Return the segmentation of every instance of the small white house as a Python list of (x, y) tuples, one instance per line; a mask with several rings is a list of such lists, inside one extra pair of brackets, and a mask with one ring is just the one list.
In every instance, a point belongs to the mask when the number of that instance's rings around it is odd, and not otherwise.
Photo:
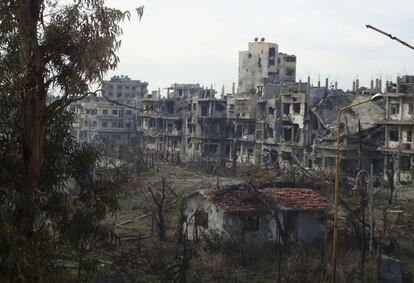
[(310, 189), (294, 188), (267, 188), (256, 192), (240, 186), (219, 190), (197, 190), (188, 197), (186, 211), (186, 222), (184, 226), (184, 232), (190, 241), (203, 237), (204, 233), (213, 232), (220, 234), (227, 239), (236, 238), (242, 236), (247, 240), (257, 242), (276, 241), (280, 243), (291, 241), (313, 242), (322, 239), (325, 214), (327, 206), (325, 200), (316, 192)]

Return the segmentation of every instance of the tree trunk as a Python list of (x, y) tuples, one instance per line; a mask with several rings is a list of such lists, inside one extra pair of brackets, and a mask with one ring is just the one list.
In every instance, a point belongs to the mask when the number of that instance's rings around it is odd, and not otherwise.
[(25, 178), (22, 189), (22, 193), (26, 200), (17, 207), (16, 214), (16, 224), (18, 229), (26, 235), (31, 232), (34, 217), (28, 204), (33, 204), (33, 194), (40, 189), (41, 170), (43, 159), (43, 147), (45, 135), (47, 110), (46, 107), (46, 87), (44, 81), (44, 66), (41, 52), (39, 47), (37, 30), (42, 0), (18, 0), (16, 4), (16, 16), (18, 24), (20, 39), (20, 51), (24, 64), (23, 71), (23, 84), (22, 89), (24, 97), (23, 101), (24, 125), (23, 159), (25, 168)]

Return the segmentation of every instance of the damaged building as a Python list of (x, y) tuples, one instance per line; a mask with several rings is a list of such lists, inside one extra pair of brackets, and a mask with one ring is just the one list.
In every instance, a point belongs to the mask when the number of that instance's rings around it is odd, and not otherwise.
[[(363, 105), (349, 109), (341, 115), (341, 143), (340, 147), (341, 157), (341, 171), (348, 176), (355, 176), (360, 169), (364, 169), (369, 171), (372, 162), (374, 173), (382, 175), (383, 169), (383, 158), (381, 147), (384, 141), (384, 127), (376, 122), (383, 117), (385, 112), (381, 103), (371, 101)], [(367, 99), (367, 95), (347, 93), (340, 91), (333, 91), (314, 106), (310, 108), (309, 139), (309, 143), (310, 147), (307, 156), (307, 166), (310, 168), (316, 167), (326, 173), (330, 173), (335, 171), (336, 142), (336, 136), (338, 124), (337, 116), (340, 109)], [(360, 160), (364, 162), (359, 164)]]
[(271, 242), (285, 243), (298, 241), (310, 243), (321, 240), (323, 233), (327, 206), (325, 200), (316, 192), (310, 189), (296, 188), (267, 188), (257, 191), (250, 190), (242, 185), (220, 190), (200, 190), (193, 193), (188, 197), (185, 215), (187, 220), (184, 229), (187, 239), (195, 240), (211, 233), (220, 235), (227, 239), (237, 239), (242, 235), (248, 241), (260, 243)]
[[(371, 80), (370, 87), (360, 86), (359, 79), (355, 80), (350, 91), (339, 90), (337, 83), (326, 79), (324, 86), (319, 82), (313, 86), (309, 77), (306, 82), (296, 81), (296, 56), (279, 52), (278, 44), (262, 41), (249, 42), (248, 50), (239, 52), (239, 63), (238, 92), (234, 85), (231, 93), (225, 94), (223, 89), (220, 98), (212, 87), (204, 87), (199, 84), (173, 84), (166, 88), (166, 94), (162, 96), (160, 90), (147, 94), (147, 83), (123, 77), (115, 77), (104, 83), (103, 97), (90, 97), (71, 106), (72, 110), (79, 115), (72, 129), (73, 135), (82, 141), (110, 143), (114, 141), (139, 143), (145, 152), (160, 160), (169, 160), (173, 157), (183, 161), (193, 161), (255, 165), (261, 168), (300, 168), (304, 170), (314, 170), (326, 174), (333, 173), (335, 168), (337, 116), (340, 109), (369, 98), (374, 94), (382, 91), (382, 79)], [(382, 175), (388, 171), (394, 171), (395, 181), (410, 182), (414, 180), (413, 128), (414, 76), (402, 76), (396, 83), (386, 82), (385, 101), (366, 103), (346, 111), (341, 118), (340, 130), (341, 140), (341, 171), (346, 176), (354, 177), (360, 169), (370, 170), (372, 165), (375, 174)]]
[(412, 137), (414, 128), (414, 76), (397, 77), (396, 83), (387, 82), (385, 96), (385, 114), (382, 120), (378, 120), (378, 124), (383, 124), (385, 128), (385, 142), (382, 149), (384, 154), (384, 166), (385, 170), (384, 175), (387, 176), (387, 170), (394, 172), (394, 180), (398, 182), (413, 182), (414, 178), (414, 142)]

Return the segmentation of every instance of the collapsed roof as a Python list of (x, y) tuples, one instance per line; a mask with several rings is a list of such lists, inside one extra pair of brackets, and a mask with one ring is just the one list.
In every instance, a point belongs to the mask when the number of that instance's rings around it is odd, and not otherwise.
[[(332, 92), (318, 103), (317, 105), (311, 108), (312, 113), (317, 117), (324, 128), (333, 130), (337, 125), (337, 117), (340, 110), (341, 109), (347, 106), (369, 99), (369, 96), (365, 95), (357, 95)], [(375, 127), (378, 121), (382, 120), (385, 114), (385, 111), (381, 103), (370, 101), (366, 103), (355, 107), (348, 110), (342, 114), (341, 119), (345, 126), (344, 130), (345, 130), (347, 134), (354, 134), (358, 132), (358, 119), (361, 123), (361, 130), (366, 130)]]
[(297, 188), (267, 188), (257, 191), (253, 191), (243, 187), (244, 186), (240, 186), (214, 191), (208, 191), (204, 190), (196, 192), (209, 199), (221, 209), (228, 213), (257, 212), (268, 212), (275, 209), (294, 211), (320, 211), (326, 209), (327, 205), (323, 197), (319, 194), (311, 189)]

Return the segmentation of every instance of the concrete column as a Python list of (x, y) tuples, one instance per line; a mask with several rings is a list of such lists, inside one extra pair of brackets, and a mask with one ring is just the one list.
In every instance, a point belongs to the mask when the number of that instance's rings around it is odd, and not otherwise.
[(385, 113), (386, 117), (384, 118), (389, 119), (389, 114), (390, 116), (389, 109), (389, 103), (390, 105), (389, 101), (389, 97), (385, 97)]
[(385, 147), (388, 148), (389, 146), (389, 126), (387, 125), (385, 125)]
[(396, 86), (396, 93), (399, 94), (400, 90), (400, 77), (397, 77)]

